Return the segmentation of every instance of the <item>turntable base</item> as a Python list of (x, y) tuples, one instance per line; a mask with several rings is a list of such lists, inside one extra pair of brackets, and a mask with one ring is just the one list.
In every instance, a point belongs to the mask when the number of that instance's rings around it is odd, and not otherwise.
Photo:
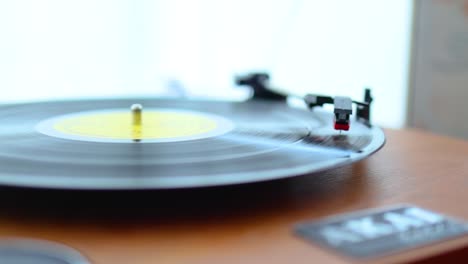
[[(360, 162), (314, 175), (253, 184), (200, 189), (149, 191), (96, 192), (92, 191), (52, 191), (5, 188), (0, 191), (0, 235), (10, 237), (23, 237), (41, 239), (62, 243), (78, 250), (96, 264), (161, 263), (344, 263), (351, 261), (307, 243), (293, 235), (293, 227), (296, 223), (345, 212), (394, 204), (409, 203), (462, 219), (468, 219), (467, 193), (468, 179), (468, 142), (448, 138), (412, 130), (399, 131), (387, 130), (387, 145), (380, 152)], [(458, 257), (468, 257), (468, 237), (455, 240), (375, 261), (421, 261), (425, 263), (453, 260)]]

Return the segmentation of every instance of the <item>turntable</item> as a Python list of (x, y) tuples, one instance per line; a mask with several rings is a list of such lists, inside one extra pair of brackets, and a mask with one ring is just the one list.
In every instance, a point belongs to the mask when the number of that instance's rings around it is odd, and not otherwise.
[[(255, 182), (303, 175), (351, 163), (366, 157), (378, 150), (384, 143), (385, 139), (381, 129), (370, 124), (371, 95), (368, 89), (362, 103), (356, 102), (356, 120), (350, 121), (353, 101), (349, 98), (309, 95), (304, 98), (304, 103), (313, 110), (291, 108), (286, 102), (286, 95), (275, 93), (268, 85), (268, 76), (264, 74), (251, 74), (238, 79), (238, 84), (252, 86), (253, 98), (245, 102), (224, 102), (187, 100), (139, 98), (42, 102), (1, 106), (0, 111), (0, 122), (4, 128), (0, 133), (0, 181), (0, 185), (66, 189), (164, 189), (214, 186)], [(318, 109), (326, 103), (334, 104), (334, 113)]]

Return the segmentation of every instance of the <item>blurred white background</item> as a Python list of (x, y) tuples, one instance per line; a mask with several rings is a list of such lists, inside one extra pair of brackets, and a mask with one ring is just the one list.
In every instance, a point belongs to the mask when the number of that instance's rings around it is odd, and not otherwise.
[(334, 95), (348, 95), (360, 100), (365, 87), (372, 87), (375, 99), (373, 118), (376, 123), (389, 127), (402, 127), (405, 123), (408, 67), (412, 13), (412, 1), (402, 0), (337, 0), (323, 1), (301, 0), (139, 0), (88, 0), (74, 1), (52, 0), (0, 0), (0, 102), (54, 99), (68, 97), (122, 96), (135, 95), (177, 95), (174, 87), (185, 90), (187, 96), (226, 99), (240, 99), (247, 94), (233, 84), (233, 75), (254, 70), (269, 71), (275, 85), (296, 94), (319, 93)]

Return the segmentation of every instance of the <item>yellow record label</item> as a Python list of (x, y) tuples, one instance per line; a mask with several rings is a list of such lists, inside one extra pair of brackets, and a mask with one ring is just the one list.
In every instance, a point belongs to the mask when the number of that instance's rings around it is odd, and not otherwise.
[(130, 142), (134, 141), (151, 142), (168, 142), (181, 141), (205, 138), (216, 136), (226, 133), (233, 129), (233, 123), (226, 119), (216, 115), (186, 110), (168, 109), (145, 109), (138, 119), (138, 123), (135, 123), (135, 116), (128, 110), (124, 110), (110, 109), (112, 110), (82, 112), (60, 116), (45, 120), (38, 124), (37, 131), (47, 135), (67, 139), (98, 142)]

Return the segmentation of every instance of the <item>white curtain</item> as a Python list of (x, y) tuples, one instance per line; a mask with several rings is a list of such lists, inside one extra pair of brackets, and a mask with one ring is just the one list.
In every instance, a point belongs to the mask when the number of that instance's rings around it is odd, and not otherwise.
[(185, 91), (186, 96), (241, 99), (246, 93), (234, 87), (233, 75), (255, 70), (269, 71), (272, 76), (272, 82), (282, 89), (296, 94), (315, 93), (347, 95), (361, 100), (363, 87), (372, 87), (375, 97), (374, 121), (385, 126), (400, 127), (405, 122), (409, 37), (411, 18), (411, 1), (401, 0), (337, 0), (323, 1), (301, 0), (121, 0), (86, 0), (74, 1), (52, 0), (0, 0), (0, 102), (80, 97), (144, 95), (174, 95)]

